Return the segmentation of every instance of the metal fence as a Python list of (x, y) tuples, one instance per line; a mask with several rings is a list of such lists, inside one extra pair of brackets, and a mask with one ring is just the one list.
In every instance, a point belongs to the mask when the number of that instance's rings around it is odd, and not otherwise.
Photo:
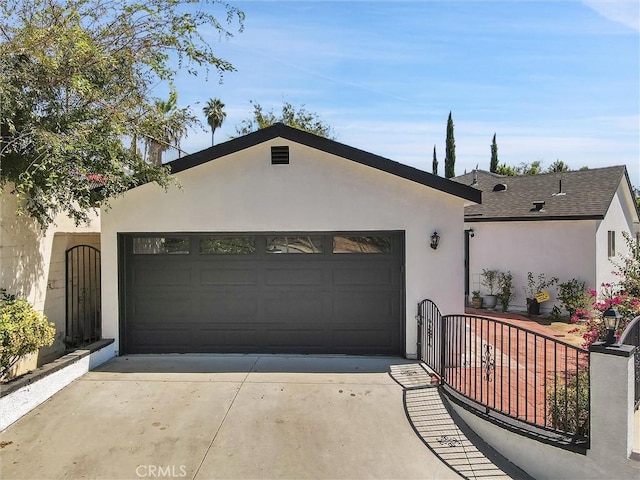
[(439, 374), (444, 391), (462, 397), (467, 405), (485, 414), (504, 417), (519, 424), (560, 434), (574, 444), (588, 443), (590, 408), (589, 383), (589, 352), (585, 350), (497, 319), (471, 315), (453, 315), (441, 316), (433, 303), (428, 300), (420, 304), (418, 316), (421, 359)]
[(635, 391), (635, 409), (637, 410), (640, 406), (640, 316), (638, 316), (629, 323), (621, 335), (619, 340), (621, 344), (632, 345), (637, 347), (634, 356), (634, 361)]

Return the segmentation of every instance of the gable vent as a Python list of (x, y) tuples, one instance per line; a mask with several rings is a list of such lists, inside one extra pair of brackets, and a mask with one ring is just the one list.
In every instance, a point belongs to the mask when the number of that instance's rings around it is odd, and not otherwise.
[(284, 165), (289, 164), (289, 146), (271, 146), (271, 165)]
[(498, 184), (497, 184), (493, 187), (493, 191), (495, 192), (502, 191), (506, 191), (507, 189), (507, 185), (502, 183)]

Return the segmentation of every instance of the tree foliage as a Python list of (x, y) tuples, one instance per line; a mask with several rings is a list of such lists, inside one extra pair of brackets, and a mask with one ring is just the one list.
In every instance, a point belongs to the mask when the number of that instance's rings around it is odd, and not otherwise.
[[(177, 93), (172, 88), (168, 100), (155, 99), (149, 111), (143, 120), (145, 129), (148, 133), (145, 136), (144, 140), (146, 148), (146, 160), (153, 165), (162, 166), (163, 162), (162, 158), (162, 154), (170, 148), (180, 148), (180, 141), (186, 134), (189, 127), (198, 123), (197, 118), (192, 114), (188, 108), (178, 108), (177, 103)], [(138, 147), (134, 143), (134, 149)]]
[(496, 140), (496, 134), (494, 133), (491, 146), (491, 155), (490, 168), (490, 172), (495, 173), (497, 169), (499, 164), (498, 157), (498, 148)]
[(438, 175), (438, 162), (436, 152), (436, 146), (434, 145), (433, 153), (432, 168), (432, 172), (434, 175)]
[(265, 111), (261, 105), (255, 101), (249, 101), (253, 107), (253, 117), (243, 120), (240, 125), (236, 127), (236, 133), (240, 136), (268, 127), (276, 123), (280, 123), (327, 138), (334, 139), (332, 128), (314, 112), (309, 112), (304, 105), (297, 107), (288, 102), (284, 102), (280, 113), (276, 114), (273, 109)]
[[(121, 0), (6, 0), (0, 3), (0, 182), (12, 184), (12, 191), (21, 198), (22, 211), (34, 217), (45, 228), (60, 211), (79, 222), (87, 220), (87, 212), (96, 202), (122, 193), (133, 186), (150, 181), (165, 185), (169, 182), (168, 171), (161, 166), (147, 163), (137, 147), (139, 142), (147, 143), (152, 139), (164, 146), (171, 140), (161, 124), (177, 112), (161, 104), (152, 95), (153, 88), (160, 84), (170, 84), (179, 70), (194, 74), (212, 69), (220, 75), (233, 69), (232, 64), (215, 56), (209, 41), (201, 34), (205, 29), (216, 31), (222, 36), (231, 36), (230, 27), (236, 24), (241, 31), (244, 15), (240, 10), (215, 0)], [(213, 10), (224, 16), (224, 21), (218, 21)]]
[(509, 176), (530, 175), (534, 175), (542, 173), (541, 161), (534, 161), (530, 163), (523, 162), (518, 166), (515, 167), (504, 164), (499, 164), (495, 172), (496, 174)]
[(547, 168), (547, 172), (551, 173), (555, 173), (571, 171), (570, 167), (565, 163), (561, 160), (558, 159), (555, 161)]
[(226, 117), (226, 112), (224, 111), (225, 105), (220, 99), (216, 98), (211, 98), (207, 103), (203, 109), (203, 113), (205, 114), (207, 122), (211, 129), (212, 135), (212, 147), (214, 144), (214, 135), (217, 128), (221, 127)]
[(454, 128), (454, 124), (452, 118), (452, 114), (450, 111), (447, 123), (446, 143), (445, 156), (445, 178), (451, 178), (455, 176), (455, 147)]

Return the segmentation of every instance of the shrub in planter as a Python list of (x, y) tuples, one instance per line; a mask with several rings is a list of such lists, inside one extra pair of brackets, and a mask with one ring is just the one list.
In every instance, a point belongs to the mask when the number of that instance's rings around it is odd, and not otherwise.
[(477, 290), (472, 292), (472, 306), (477, 309), (482, 308), (483, 303), (483, 299), (480, 291)]
[(540, 311), (539, 303), (535, 298), (536, 294), (557, 283), (559, 279), (556, 277), (552, 277), (547, 280), (545, 273), (538, 274), (537, 280), (532, 272), (528, 272), (527, 277), (527, 286), (523, 287), (526, 295), (527, 303), (527, 311), (529, 315), (539, 315)]
[(501, 305), (501, 308), (503, 312), (507, 311), (511, 301), (514, 297), (513, 286), (513, 276), (510, 271), (506, 272), (500, 272), (498, 276), (498, 299)]
[(557, 387), (549, 387), (547, 393), (547, 401), (548, 423), (554, 428), (564, 432), (586, 436), (589, 434), (589, 373), (586, 369), (567, 379), (566, 383), (558, 375), (554, 383)]
[(54, 324), (49, 322), (43, 314), (35, 310), (27, 300), (8, 295), (3, 289), (0, 301), (0, 379), (5, 378), (13, 366), (26, 354), (37, 352), (40, 347), (53, 345), (55, 330)]
[(498, 286), (498, 279), (500, 272), (497, 270), (487, 269), (483, 269), (482, 274), (482, 285), (488, 290), (488, 294), (484, 296), (485, 307), (492, 309), (496, 307), (497, 301), (496, 290)]

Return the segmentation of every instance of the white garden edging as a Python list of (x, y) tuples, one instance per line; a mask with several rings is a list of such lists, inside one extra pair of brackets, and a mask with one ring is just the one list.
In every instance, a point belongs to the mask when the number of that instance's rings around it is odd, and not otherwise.
[(115, 356), (115, 343), (111, 340), (101, 340), (82, 350), (77, 350), (58, 359), (14, 381), (0, 386), (0, 431), (5, 429), (24, 415), (42, 403), (76, 379)]

